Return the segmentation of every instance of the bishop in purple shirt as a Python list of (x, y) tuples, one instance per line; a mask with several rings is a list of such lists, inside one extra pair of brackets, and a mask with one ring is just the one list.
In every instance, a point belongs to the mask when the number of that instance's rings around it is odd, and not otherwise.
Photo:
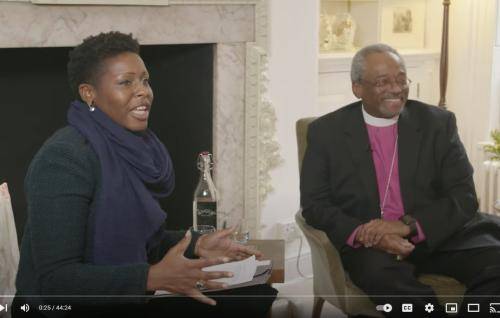
[[(378, 304), (391, 303), (396, 310), (385, 315), (400, 315), (401, 303), (413, 303), (416, 313), (426, 314), (423, 309), (427, 303), (433, 304), (439, 316), (445, 313), (438, 303), (433, 289), (418, 280), (418, 274), (425, 273), (447, 275), (466, 285), (466, 301), (484, 302), (500, 300), (500, 224), (499, 219), (479, 212), (473, 177), (473, 170), (457, 131), (456, 119), (452, 112), (408, 98), (410, 83), (403, 58), (394, 48), (383, 44), (374, 44), (363, 48), (352, 57), (351, 76), (353, 94), (360, 100), (321, 117), (312, 122), (308, 129), (307, 146), (301, 169), (301, 198), (302, 214), (309, 225), (325, 232), (339, 252), (343, 265), (351, 280)], [(489, 299), (483, 295), (498, 295)]]

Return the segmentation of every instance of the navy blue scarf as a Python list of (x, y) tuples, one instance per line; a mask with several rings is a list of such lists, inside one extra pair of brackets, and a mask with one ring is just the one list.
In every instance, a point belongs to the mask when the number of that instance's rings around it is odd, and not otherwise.
[(149, 242), (161, 228), (167, 216), (158, 203), (158, 198), (168, 196), (174, 188), (174, 173), (170, 157), (166, 149), (153, 132), (148, 129), (140, 133), (133, 133), (116, 123), (98, 108), (91, 112), (85, 103), (78, 101), (73, 101), (67, 115), (69, 124), (75, 128), (88, 140), (99, 158), (101, 168), (102, 186), (96, 197), (90, 212), (89, 223), (91, 236), (92, 252), (89, 256), (92, 263), (101, 265), (141, 263), (147, 261), (147, 249)]

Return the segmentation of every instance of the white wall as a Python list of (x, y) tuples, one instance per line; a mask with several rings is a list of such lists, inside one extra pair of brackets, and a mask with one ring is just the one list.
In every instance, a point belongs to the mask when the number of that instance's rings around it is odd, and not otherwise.
[[(261, 231), (263, 238), (272, 238), (276, 236), (276, 222), (291, 221), (299, 207), (299, 183), (295, 125), (296, 120), (302, 117), (314, 115), (316, 109), (317, 89), (317, 63), (319, 0), (270, 0), (270, 7), (269, 92), (269, 97), (276, 111), (277, 119), (277, 132), (276, 136), (281, 148), (280, 153), (284, 160), (282, 164), (271, 172), (272, 184), (275, 190), (268, 197), (262, 207), (262, 223), (266, 227)], [(297, 252), (287, 249), (287, 255), (292, 255)]]
[(425, 48), (434, 51), (440, 51), (441, 47), (441, 34), (443, 19), (443, 5), (441, 0), (427, 0), (426, 13), (426, 19), (425, 42)]

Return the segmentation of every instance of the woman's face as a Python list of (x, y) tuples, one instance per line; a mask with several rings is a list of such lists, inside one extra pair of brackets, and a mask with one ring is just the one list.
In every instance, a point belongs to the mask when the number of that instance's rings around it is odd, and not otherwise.
[(149, 83), (149, 75), (144, 63), (140, 56), (134, 53), (126, 52), (113, 57), (108, 58), (103, 61), (103, 65), (96, 82), (92, 90), (94, 105), (109, 116), (112, 120), (130, 131), (144, 131), (148, 125), (148, 119), (153, 99), (153, 93)]

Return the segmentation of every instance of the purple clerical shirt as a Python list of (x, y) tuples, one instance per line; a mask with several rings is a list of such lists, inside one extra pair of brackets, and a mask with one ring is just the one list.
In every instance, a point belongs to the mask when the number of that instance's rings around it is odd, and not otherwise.
[[(384, 212), (382, 218), (385, 220), (397, 220), (404, 215), (404, 210), (400, 187), (398, 156), (396, 141), (398, 130), (397, 118), (388, 119), (376, 118), (367, 113), (363, 107), (363, 114), (368, 133), (370, 145), (372, 152), (372, 159), (374, 163), (377, 181), (380, 204)], [(417, 235), (411, 238), (412, 243), (418, 243), (425, 240), (425, 236), (417, 220)], [(355, 242), (356, 233), (361, 228), (357, 227), (348, 238), (347, 244), (356, 248), (362, 245)], [(395, 156), (392, 174), (390, 173), (393, 156)], [(386, 185), (390, 174), (389, 186)], [(387, 188), (387, 195), (384, 202), (385, 193)]]

